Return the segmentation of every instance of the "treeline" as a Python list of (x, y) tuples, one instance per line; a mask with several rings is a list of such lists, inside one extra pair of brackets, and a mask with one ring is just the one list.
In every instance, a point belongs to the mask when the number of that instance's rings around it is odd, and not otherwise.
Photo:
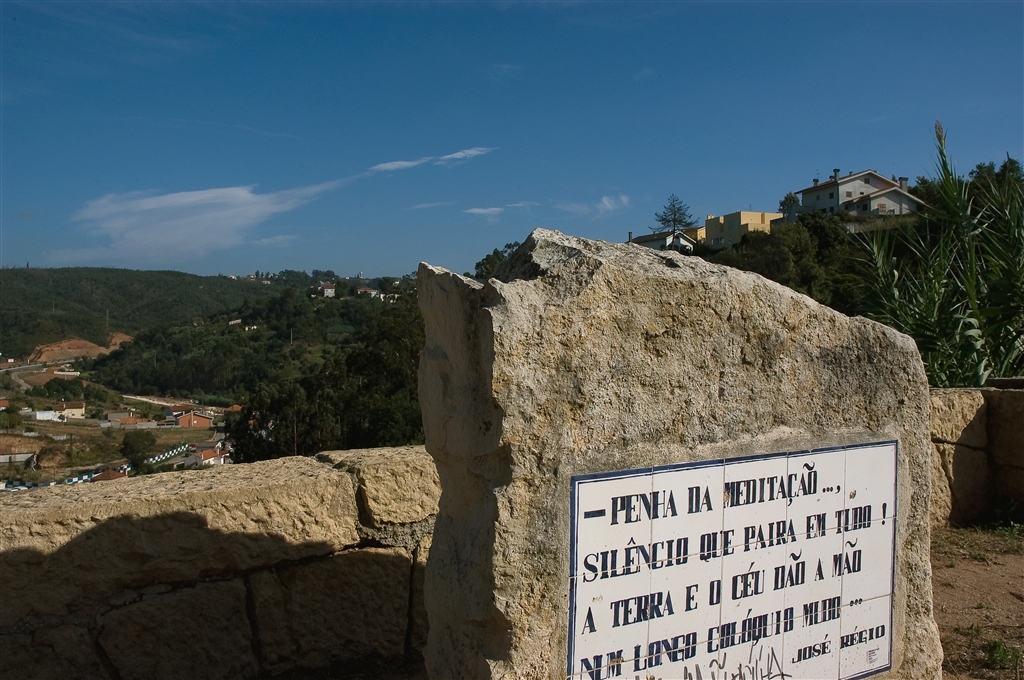
[[(235, 309), (183, 324), (157, 326), (141, 332), (119, 350), (82, 364), (93, 379), (120, 392), (205, 398), (205, 403), (217, 404), (217, 399), (230, 401), (243, 399), (261, 383), (305, 375), (309, 366), (321, 364), (353, 340), (388, 303), (366, 295), (329, 298), (320, 297), (314, 287), (302, 289), (290, 287), (267, 299), (245, 302)], [(397, 291), (400, 287), (394, 278), (376, 282)]]
[(288, 287), (306, 288), (322, 281), (336, 281), (339, 296), (353, 295), (358, 287), (378, 285), (377, 280), (340, 278), (331, 270), (308, 273), (302, 271), (256, 272), (253, 279), (219, 276), (202, 276), (172, 271), (142, 271), (122, 269), (81, 267), (56, 269), (0, 268), (0, 351), (4, 356), (27, 357), (36, 346), (77, 337), (105, 346), (110, 333), (120, 332), (132, 335), (149, 328), (199, 319), (240, 306), (247, 300), (255, 302), (275, 296)]

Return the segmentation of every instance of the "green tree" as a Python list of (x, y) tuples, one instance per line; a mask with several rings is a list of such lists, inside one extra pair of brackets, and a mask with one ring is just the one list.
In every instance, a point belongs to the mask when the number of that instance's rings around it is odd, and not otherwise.
[(794, 209), (800, 205), (800, 199), (794, 192), (788, 192), (779, 203), (779, 212), (787, 215), (791, 213)]
[(690, 214), (688, 205), (684, 204), (675, 194), (671, 194), (662, 212), (655, 213), (655, 219), (658, 223), (660, 227), (651, 227), (651, 232), (656, 232), (660, 230), (681, 230), (695, 226), (696, 222)]
[(119, 452), (128, 461), (136, 471), (141, 471), (144, 466), (144, 460), (153, 454), (156, 443), (156, 437), (150, 432), (146, 430), (129, 430), (125, 432)]
[(521, 244), (517, 241), (511, 243), (507, 243), (501, 250), (495, 249), (475, 264), (474, 278), (481, 279), (488, 279), (492, 277), (500, 264), (510, 256)]

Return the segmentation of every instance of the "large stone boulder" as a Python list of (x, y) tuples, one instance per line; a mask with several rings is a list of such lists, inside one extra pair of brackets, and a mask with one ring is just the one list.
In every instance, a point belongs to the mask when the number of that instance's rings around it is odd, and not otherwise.
[(843, 316), (762, 277), (669, 252), (583, 240), (537, 229), (489, 282), (479, 282), (424, 264), (417, 274), (427, 339), (421, 360), (419, 386), (427, 449), (436, 461), (443, 490), (425, 579), (430, 628), (425, 656), (431, 677), (566, 678), (570, 577), (570, 488), (573, 475), (893, 439), (899, 445), (891, 678), (939, 678), (942, 653), (932, 615), (929, 555), (929, 497), (932, 466), (929, 439), (929, 395), (923, 368), (913, 340), (877, 323)]

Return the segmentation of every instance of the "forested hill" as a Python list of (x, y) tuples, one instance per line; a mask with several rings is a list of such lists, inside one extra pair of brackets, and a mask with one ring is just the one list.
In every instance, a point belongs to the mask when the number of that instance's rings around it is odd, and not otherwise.
[[(85, 267), (52, 269), (0, 269), (0, 351), (6, 357), (26, 357), (37, 345), (78, 337), (105, 346), (110, 333), (119, 332), (134, 335), (147, 328), (190, 321), (279, 295), (286, 287), (315, 285), (319, 280), (338, 280), (332, 272), (304, 272), (282, 271), (277, 274), (263, 273), (257, 278), (232, 278), (225, 276), (202, 276), (172, 271), (148, 271)], [(343, 282), (354, 288), (371, 282), (348, 278)]]

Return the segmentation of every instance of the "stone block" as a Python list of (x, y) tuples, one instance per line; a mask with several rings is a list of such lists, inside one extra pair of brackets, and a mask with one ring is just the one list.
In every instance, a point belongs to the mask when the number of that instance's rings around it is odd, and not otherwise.
[(428, 535), (422, 538), (416, 550), (412, 576), (412, 602), (410, 623), (412, 627), (411, 636), (411, 644), (412, 648), (422, 653), (426, 646), (429, 628), (428, 613), (426, 608), (424, 586), (426, 567), (428, 559), (432, 536)]
[(116, 609), (102, 617), (99, 642), (122, 680), (191, 680), (195, 678), (230, 680), (256, 677), (259, 671), (253, 651), (251, 626), (246, 613), (246, 588), (240, 578), (227, 581), (204, 583), (180, 589)]
[(400, 548), (368, 548), (343, 552), (332, 557), (254, 573), (250, 578), (263, 667), (271, 672), (279, 673), (294, 667), (321, 668), (337, 661), (351, 660), (373, 654), (394, 658), (404, 655), (408, 622), (410, 577), (412, 572), (412, 555)]
[(419, 387), (427, 448), (437, 463), (442, 492), (426, 573), (425, 596), (430, 623), (425, 659), (430, 677), (565, 678), (569, 612), (571, 477), (577, 475), (883, 440), (898, 440), (899, 453), (892, 639), (892, 678), (940, 678), (942, 653), (931, 612), (929, 502), (932, 470), (927, 380), (913, 340), (888, 328), (861, 318), (848, 318), (761, 277), (669, 252), (583, 240), (537, 229), (486, 284), (423, 263), (418, 272), (420, 304), (426, 326), (426, 345), (421, 356)]
[(930, 522), (932, 528), (936, 528), (948, 526), (952, 509), (952, 498), (950, 486), (950, 480), (952, 476), (951, 461), (950, 457), (944, 454), (951, 445), (937, 444), (932, 443), (932, 481), (930, 505)]
[(986, 416), (986, 403), (982, 390), (965, 388), (931, 389), (931, 437), (934, 442), (953, 444), (984, 450), (988, 442)]
[[(992, 478), (986, 453), (969, 447), (946, 444), (934, 444), (935, 451), (940, 461), (945, 478), (949, 501), (948, 522), (954, 525), (962, 526), (970, 523), (982, 515), (988, 507), (992, 488)], [(933, 485), (932, 502), (935, 503), (937, 495)]]
[(131, 590), (158, 583), (188, 582), (316, 555), (328, 555), (358, 543), (358, 513), (352, 476), (306, 458), (288, 458), (258, 463), (130, 478), (115, 484), (85, 484), (0, 495), (0, 586), (5, 594), (0, 605), (0, 626), (11, 627), (31, 616), (96, 615), (110, 606), (110, 597), (132, 599)]
[(388, 524), (394, 524), (418, 522), (436, 514), (441, 490), (435, 464), (422, 445), (372, 449), (327, 451), (320, 453), (318, 459), (354, 475), (357, 480), (360, 503), (371, 525), (378, 528)]
[(41, 628), (31, 635), (0, 635), (0, 656), (5, 680), (36, 680), (44, 678), (60, 678), (64, 680), (108, 680), (108, 676), (86, 631), (72, 625), (62, 625), (51, 628)]

